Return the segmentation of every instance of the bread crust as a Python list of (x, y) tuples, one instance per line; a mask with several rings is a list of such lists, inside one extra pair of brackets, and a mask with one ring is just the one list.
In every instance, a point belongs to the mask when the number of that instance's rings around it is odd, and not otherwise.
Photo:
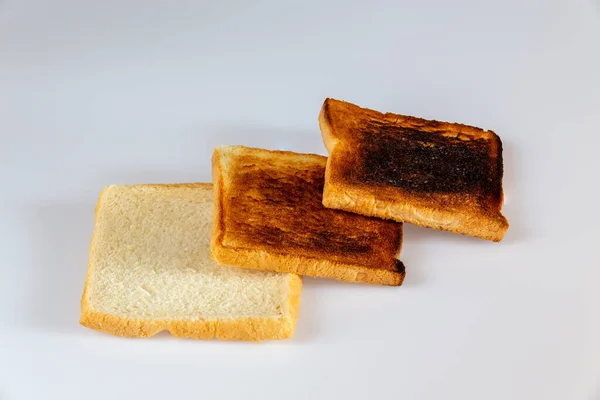
[(250, 318), (203, 320), (146, 320), (125, 318), (96, 311), (90, 308), (85, 293), (82, 300), (80, 325), (117, 336), (133, 338), (147, 338), (165, 330), (169, 331), (173, 336), (183, 338), (232, 340), (253, 341), (258, 342), (262, 340), (279, 340), (293, 337), (298, 315), (302, 283), (299, 276), (291, 275), (289, 285), (290, 294), (288, 298), (289, 315), (276, 318)]
[[(386, 244), (360, 263), (348, 262), (349, 257), (337, 257), (325, 247), (315, 256), (307, 256), (305, 249), (288, 246), (278, 249), (248, 242), (242, 238), (238, 238), (233, 245), (225, 243), (227, 205), (224, 201), (229, 189), (225, 188), (221, 149), (217, 148), (213, 154), (212, 165), (215, 199), (211, 239), (211, 255), (219, 264), (247, 268), (291, 273), (310, 276), (331, 278), (344, 281), (397, 286), (401, 285), (405, 276), (405, 267), (396, 257), (400, 254), (402, 239), (401, 224), (390, 224), (383, 221), (372, 221), (382, 227), (390, 230), (391, 237), (396, 237), (398, 242)], [(270, 153), (266, 150), (246, 148), (242, 146), (234, 146), (242, 152), (249, 153), (255, 152)], [(289, 152), (272, 152), (279, 156), (287, 157), (307, 156)], [(321, 208), (320, 200), (318, 206), (311, 210), (313, 215), (317, 217)], [(322, 156), (314, 156), (316, 165), (326, 162)], [(358, 221), (363, 217), (347, 214), (351, 221)], [(235, 237), (236, 233), (230, 230), (229, 235)], [(385, 258), (385, 265), (377, 266)], [(313, 168), (314, 164), (306, 168)]]
[(330, 278), (347, 282), (355, 282), (393, 286), (401, 286), (405, 277), (405, 267), (401, 261), (395, 260), (396, 270), (369, 268), (359, 265), (340, 263), (322, 259), (316, 259), (295, 255), (287, 255), (273, 254), (263, 250), (231, 249), (216, 243), (211, 249), (211, 255), (220, 264), (231, 266), (239, 266), (245, 268), (283, 272), (314, 277)]
[[(494, 241), (501, 241), (509, 223), (501, 213), (503, 194), (501, 185), (502, 173), (502, 144), (496, 133), (465, 125), (433, 121), (361, 108), (353, 104), (332, 99), (326, 99), (319, 115), (319, 122), (324, 142), (329, 154), (326, 168), (323, 203), (326, 207), (448, 231)], [(367, 181), (364, 174), (357, 173), (357, 165), (364, 164), (369, 151), (367, 141), (376, 142), (386, 134), (388, 141), (396, 141), (394, 129), (426, 135), (444, 146), (447, 142), (453, 145), (458, 156), (470, 156), (478, 174), (467, 171), (459, 178), (473, 178), (465, 183), (460, 179), (440, 179), (434, 184), (413, 187), (410, 181), (399, 186), (388, 171), (381, 172), (377, 179)], [(464, 147), (475, 145), (479, 147), (469, 153)], [(417, 148), (425, 157), (428, 151)], [(392, 183), (387, 183), (385, 179), (390, 179)]]
[[(289, 275), (289, 292), (287, 304), (288, 313), (279, 317), (263, 318), (241, 318), (201, 320), (150, 320), (126, 318), (94, 310), (89, 303), (89, 291), (91, 276), (94, 272), (92, 263), (96, 231), (93, 232), (90, 247), (90, 254), (82, 298), (80, 324), (89, 328), (118, 336), (132, 338), (147, 338), (165, 330), (169, 331), (174, 337), (201, 339), (241, 340), (246, 341), (276, 340), (285, 339), (293, 337), (298, 316), (302, 286), (302, 278), (296, 275)], [(150, 184), (133, 186), (151, 189), (185, 187), (211, 189), (213, 184), (207, 183), (185, 183), (181, 184)], [(101, 191), (95, 210), (95, 222), (97, 222), (104, 197), (109, 185)]]

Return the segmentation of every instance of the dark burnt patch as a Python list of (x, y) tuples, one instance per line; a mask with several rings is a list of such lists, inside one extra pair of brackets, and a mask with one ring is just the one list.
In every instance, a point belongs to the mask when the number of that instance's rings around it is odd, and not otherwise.
[(395, 260), (395, 264), (396, 270), (398, 273), (403, 274), (405, 273), (405, 266), (402, 261), (398, 260)]
[(300, 254), (307, 256), (317, 256), (321, 254), (333, 255), (349, 261), (358, 261), (356, 257), (370, 257), (376, 250), (372, 247), (387, 243), (396, 244), (402, 231), (398, 223), (361, 216), (343, 211), (325, 208), (322, 204), (325, 168), (325, 164), (305, 169), (283, 171), (279, 168), (270, 169), (263, 165), (252, 168), (240, 168), (233, 176), (232, 187), (240, 189), (232, 194), (230, 208), (228, 206), (227, 229), (235, 233), (235, 238), (253, 247), (268, 248), (275, 252), (295, 250)]
[(349, 174), (366, 184), (389, 185), (410, 191), (421, 193), (470, 193), (500, 195), (500, 185), (497, 164), (491, 160), (490, 141), (485, 139), (466, 139), (444, 136), (440, 130), (429, 132), (377, 121), (370, 121), (365, 128), (365, 136), (360, 148), (362, 164)]

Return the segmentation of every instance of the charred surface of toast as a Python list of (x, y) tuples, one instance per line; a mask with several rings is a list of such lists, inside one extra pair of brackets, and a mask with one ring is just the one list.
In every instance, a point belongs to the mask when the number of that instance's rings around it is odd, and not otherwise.
[(321, 257), (325, 256), (341, 262), (348, 262), (381, 268), (388, 264), (390, 269), (395, 269), (398, 265), (390, 265), (390, 255), (395, 254), (401, 241), (402, 228), (401, 224), (358, 215), (342, 211), (325, 208), (322, 203), (325, 169), (325, 157), (320, 157), (318, 162), (299, 169), (291, 164), (283, 169), (281, 165), (270, 166), (262, 160), (258, 161), (251, 158), (240, 158), (236, 163), (235, 173), (230, 173), (232, 193), (224, 230), (237, 240), (254, 248), (260, 248), (279, 253), (295, 252), (308, 256)]
[(421, 130), (399, 126), (386, 122), (372, 120), (365, 124), (364, 131), (367, 139), (361, 142), (360, 150), (362, 163), (355, 171), (349, 171), (357, 180), (374, 185), (389, 185), (417, 193), (474, 193), (498, 198), (501, 194), (502, 157), (491, 158), (491, 140), (483, 138), (463, 138), (444, 135), (442, 130)]
[(405, 266), (402, 261), (398, 260), (395, 260), (396, 268), (397, 272), (403, 274), (405, 273)]

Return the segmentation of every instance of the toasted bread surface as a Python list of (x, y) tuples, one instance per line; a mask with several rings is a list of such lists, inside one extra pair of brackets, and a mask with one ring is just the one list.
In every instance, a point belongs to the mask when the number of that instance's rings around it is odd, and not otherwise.
[(297, 319), (302, 281), (297, 275), (272, 273), (219, 266), (210, 259), (210, 226), (214, 201), (212, 184), (199, 184), (108, 186), (102, 191), (96, 209), (95, 227), (91, 243), (90, 258), (81, 304), (81, 324), (93, 329), (124, 337), (148, 337), (166, 329), (175, 336), (205, 339), (252, 340), (285, 339), (293, 335)]
[(213, 157), (213, 177), (216, 202), (211, 243), (212, 254), (217, 262), (230, 265), (333, 278), (348, 281), (400, 285), (404, 276), (404, 266), (396, 259), (400, 251), (402, 236), (402, 224), (367, 217), (323, 207), (322, 200), (326, 158), (316, 155), (248, 148), (241, 146), (225, 146), (215, 149)]
[(503, 198), (502, 183), (503, 170), (501, 141), (494, 132), (460, 124), (435, 121), (366, 109), (343, 101), (326, 99), (321, 110), (319, 121), (324, 141), (329, 153), (324, 188), (323, 204), (328, 207), (450, 231), (496, 241), (500, 241), (509, 225), (501, 212)]

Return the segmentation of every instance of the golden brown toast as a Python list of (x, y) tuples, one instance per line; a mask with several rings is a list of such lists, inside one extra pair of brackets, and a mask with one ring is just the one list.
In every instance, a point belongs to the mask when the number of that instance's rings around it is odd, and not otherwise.
[(322, 204), (326, 158), (318, 155), (257, 149), (240, 146), (225, 146), (215, 149), (212, 160), (215, 197), (215, 208), (211, 240), (211, 255), (219, 263), (225, 265), (293, 273), (305, 275), (332, 278), (344, 281), (391, 285), (401, 285), (405, 275), (404, 265), (397, 259), (401, 249), (402, 233), (402, 224), (326, 208)]
[(327, 98), (318, 117), (325, 145), (329, 152), (324, 187), (323, 203), (326, 207), (444, 230), (499, 242), (509, 226), (501, 211), (503, 199), (502, 182), (503, 169), (501, 140), (494, 132), (460, 124), (435, 121), (366, 109), (350, 103)]

